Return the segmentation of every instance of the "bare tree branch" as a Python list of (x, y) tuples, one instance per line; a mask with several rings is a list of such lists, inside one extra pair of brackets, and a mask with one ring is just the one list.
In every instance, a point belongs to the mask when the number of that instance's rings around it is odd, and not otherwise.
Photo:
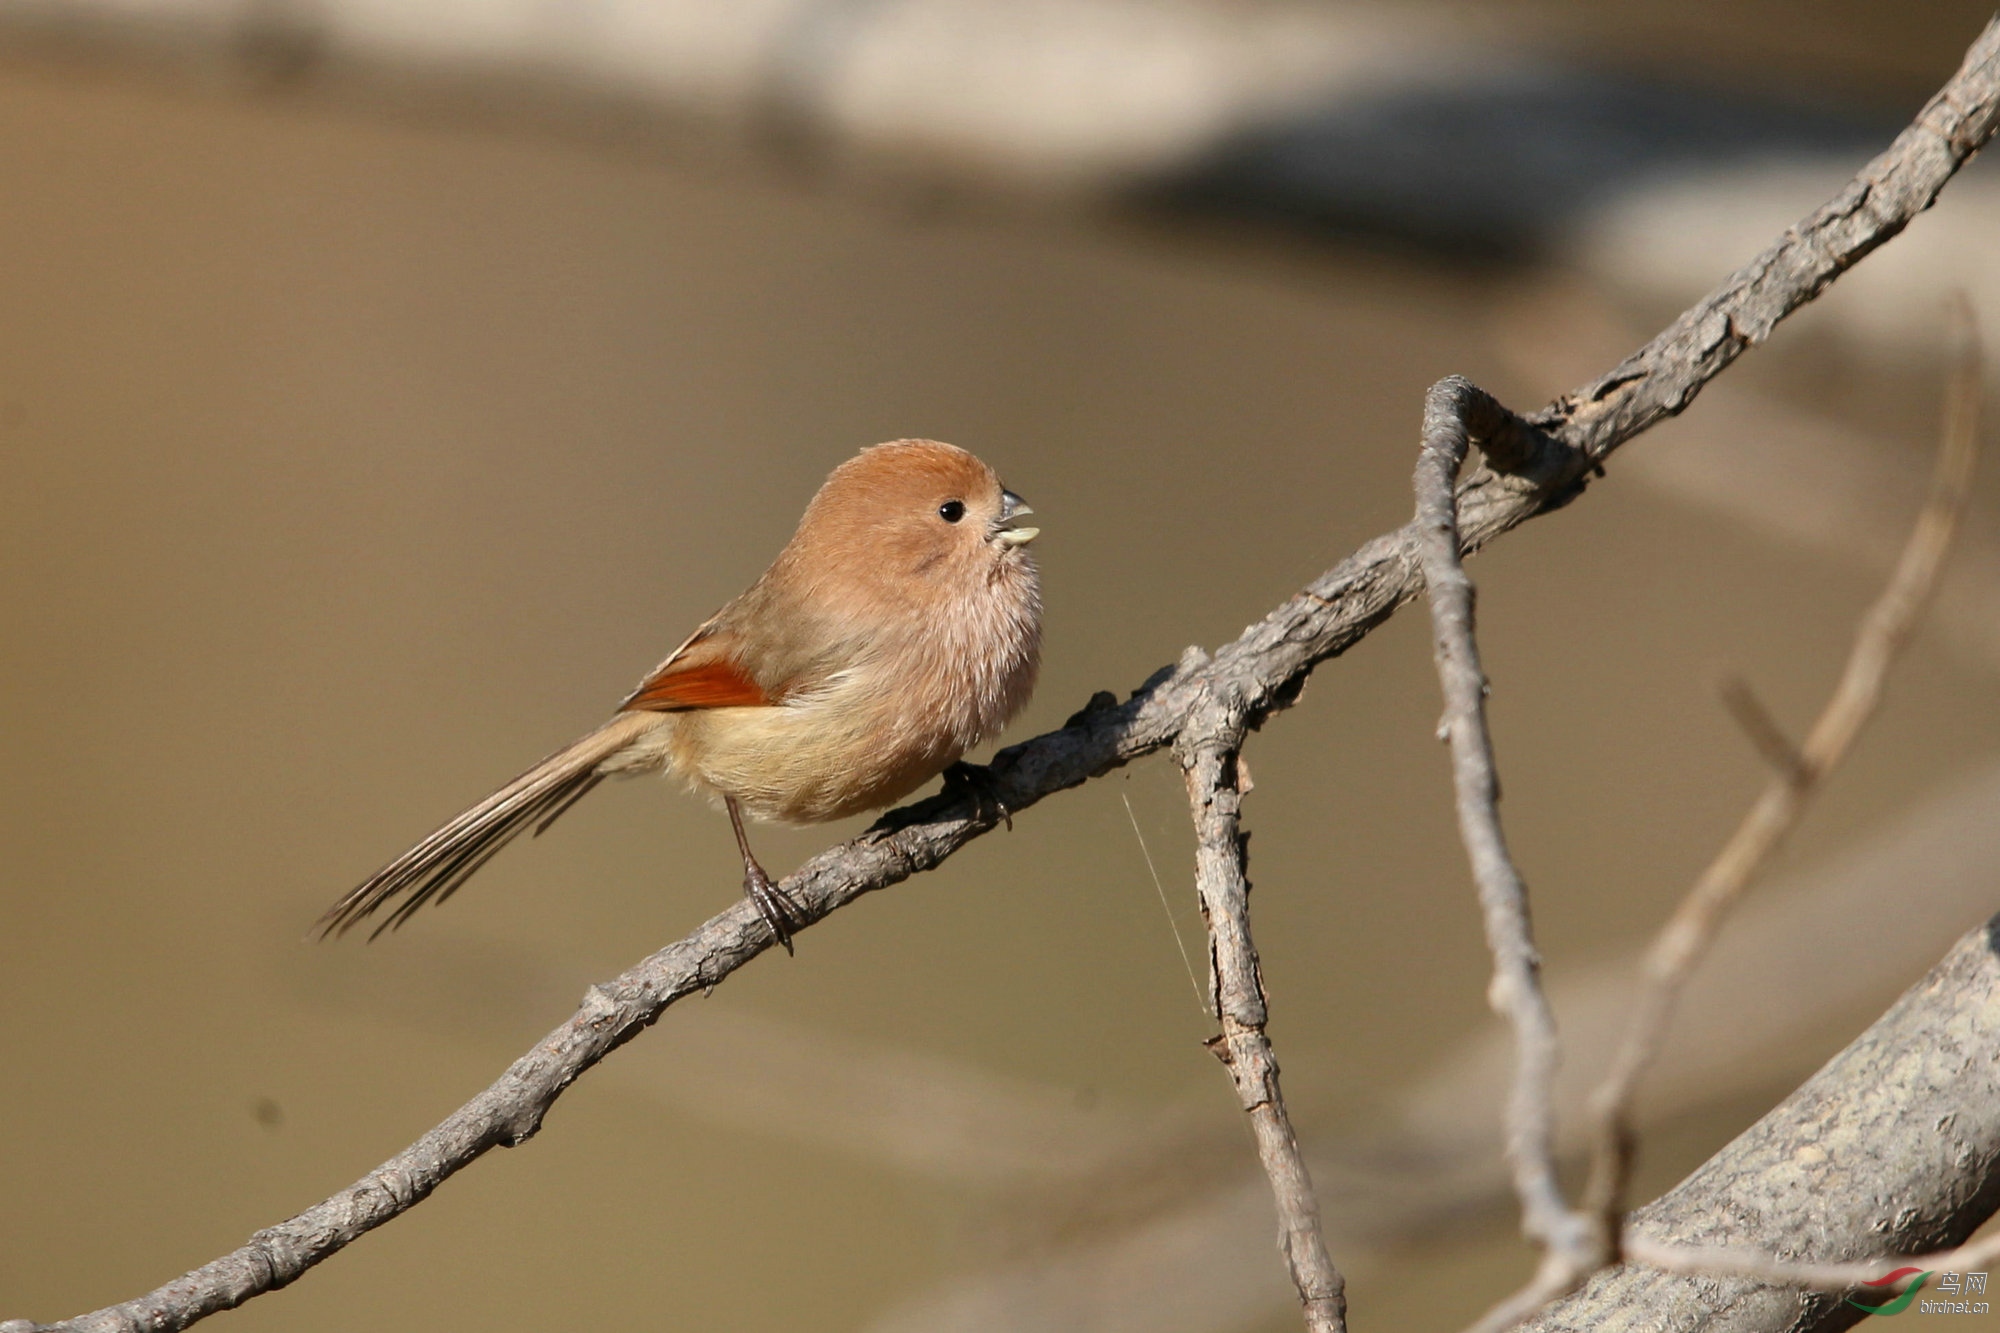
[(1239, 754), (1245, 731), (1240, 710), (1213, 699), (1197, 709), (1182, 731), (1174, 750), (1185, 776), (1197, 840), (1196, 886), (1208, 931), (1213, 1009), (1221, 1029), (1208, 1045), (1229, 1071), (1256, 1138), (1260, 1160), (1270, 1180), (1280, 1219), (1280, 1244), (1311, 1333), (1346, 1333), (1344, 1282), (1329, 1256), (1322, 1232), (1320, 1208), (1282, 1096), (1275, 1054), (1265, 1032), (1269, 1007), (1248, 917), (1247, 834), (1240, 828), (1240, 803), (1250, 784)]
[(1954, 1251), (2000, 1203), (2000, 916), (1971, 931), (1879, 1020), (1799, 1089), (1672, 1191), (1633, 1213), (1625, 1230), (1626, 1263), (1607, 1269), (1521, 1327), (1531, 1333), (1648, 1333), (1661, 1328), (1701, 1328), (1707, 1333), (1794, 1333), (1847, 1326), (1856, 1313), (1835, 1296), (1798, 1290), (1799, 1285), (1838, 1291), (1908, 1263), (1945, 1268), (1979, 1268), (1997, 1258), (1993, 1239)]
[[(1746, 1277), (1774, 1286), (1801, 1287), (1823, 1292), (1839, 1293), (1873, 1283), (1884, 1275), (1885, 1259), (1843, 1263), (1786, 1262), (1749, 1249), (1676, 1246), (1641, 1235), (1631, 1235), (1625, 1241), (1626, 1256), (1632, 1261), (1668, 1273), (1709, 1277)], [(1930, 1254), (1897, 1256), (1899, 1263), (1926, 1271), (1981, 1270), (2000, 1260), (2000, 1236), (1989, 1236), (1977, 1242)]]
[(1559, 1052), (1553, 1016), (1540, 982), (1526, 889), (1505, 843), (1498, 808), (1500, 785), (1484, 708), (1487, 689), (1474, 630), (1475, 591), (1463, 568), (1453, 486), (1471, 444), (1480, 443), (1490, 465), (1506, 470), (1520, 455), (1526, 427), (1489, 395), (1461, 377), (1448, 377), (1427, 394), (1420, 452), (1414, 480), (1422, 565), (1431, 608), (1436, 664), (1446, 704), (1438, 732), (1451, 748), (1458, 823), (1476, 883), (1494, 967), (1488, 1001), (1511, 1025), (1515, 1038), (1515, 1069), (1506, 1110), (1505, 1150), (1521, 1206), (1524, 1232), (1545, 1250), (1541, 1269), (1529, 1285), (1490, 1312), (1476, 1328), (1503, 1330), (1599, 1268), (1608, 1247), (1590, 1215), (1569, 1208), (1557, 1179), (1553, 1087)]
[[(1735, 707), (1778, 772), (1646, 954), (1642, 987), (1610, 1072), (1593, 1096), (1593, 1162), (1583, 1210), (1571, 1211), (1555, 1178), (1554, 1087), (1559, 1048), (1549, 1007), (1539, 981), (1525, 888), (1506, 848), (1498, 814), (1499, 781), (1484, 709), (1486, 690), (1474, 629), (1474, 589), (1459, 560), (1452, 484), (1472, 442), (1517, 436), (1522, 427), (1495, 400), (1460, 377), (1443, 380), (1428, 393), (1415, 490), (1435, 633), (1437, 666), (1447, 705), (1441, 732), (1452, 746), (1459, 823), (1480, 894), (1496, 969), (1490, 998), (1515, 1031), (1516, 1067), (1505, 1140), (1528, 1237), (1544, 1246), (1544, 1261), (1529, 1283), (1488, 1312), (1474, 1327), (1480, 1333), (1505, 1331), (1614, 1260), (1635, 1143), (1630, 1111), (1638, 1082), (1660, 1052), (1678, 997), (1736, 902), (1879, 705), (1889, 667), (1913, 634), (1932, 593), (1969, 494), (1984, 368), (1969, 310), (1959, 310), (1963, 348), (1947, 397), (1946, 425), (1933, 483), (1891, 580), (1863, 620), (1841, 680), (1803, 746), (1795, 752), (1744, 686)], [(1760, 1275), (1779, 1282), (1785, 1265), (1766, 1259)], [(1488, 450), (1489, 462), (1504, 467), (1507, 459)]]
[[(2000, 20), (1974, 42), (1962, 67), (1901, 135), (1834, 198), (1616, 369), (1536, 413), (1503, 472), (1482, 466), (1458, 488), (1460, 543), (1470, 552), (1521, 522), (1573, 500), (1588, 475), (1624, 441), (1688, 406), (1703, 385), (1856, 262), (1902, 230), (1993, 134), (2000, 114)], [(578, 1012), (435, 1129), (339, 1194), (253, 1237), (245, 1246), (133, 1301), (48, 1327), (102, 1333), (174, 1330), (290, 1282), (355, 1239), (405, 1211), (488, 1150), (528, 1140), (568, 1084), (687, 995), (712, 987), (763, 950), (768, 939), (750, 906), (739, 903), (613, 980), (590, 988)], [(992, 795), (1017, 814), (1047, 796), (1174, 743), (1201, 700), (1226, 700), (1250, 728), (1296, 701), (1313, 667), (1351, 647), (1421, 589), (1418, 524), (1374, 539), (1207, 659), (1161, 670), (1123, 703), (1102, 692), (1062, 729), (1005, 750), (993, 762)], [(803, 866), (783, 883), (803, 928), (856, 899), (935, 866), (997, 821), (990, 804), (958, 796), (922, 801)], [(44, 1327), (20, 1319), (0, 1324), (0, 1333), (25, 1333)]]
[(1801, 746), (1793, 753), (1758, 706), (1752, 733), (1765, 753), (1781, 756), (1769, 784), (1649, 948), (1642, 967), (1642, 987), (1611, 1069), (1592, 1097), (1593, 1143), (1591, 1175), (1584, 1205), (1600, 1216), (1607, 1235), (1614, 1234), (1624, 1213), (1635, 1141), (1631, 1112), (1639, 1081), (1657, 1058), (1684, 987), (1714, 941), (1722, 921), (1799, 818), (1826, 775), (1839, 764), (1881, 701), (1887, 672), (1913, 634), (1931, 596), (1967, 500), (1978, 449), (1979, 404), (1983, 391), (1983, 360), (1969, 312), (1960, 311), (1962, 349), (1948, 390), (1943, 438), (1928, 497), (1887, 586), (1862, 621), (1839, 683)]
[(1806, 778), (1803, 756), (1749, 684), (1739, 676), (1733, 674), (1721, 680), (1718, 690), (1719, 697), (1759, 754), (1772, 769), (1795, 783)]

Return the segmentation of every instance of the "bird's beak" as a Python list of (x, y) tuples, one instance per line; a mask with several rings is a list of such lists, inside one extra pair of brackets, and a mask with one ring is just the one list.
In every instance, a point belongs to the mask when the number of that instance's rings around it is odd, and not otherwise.
[(1015, 493), (1003, 489), (1001, 511), (991, 539), (1006, 547), (1018, 547), (1033, 541), (1040, 533), (1040, 528), (1021, 525), (1019, 520), (1035, 512)]

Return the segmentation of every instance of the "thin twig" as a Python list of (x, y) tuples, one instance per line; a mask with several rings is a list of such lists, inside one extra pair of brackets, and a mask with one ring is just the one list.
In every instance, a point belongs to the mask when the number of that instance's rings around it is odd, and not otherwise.
[[(1889, 1258), (1847, 1263), (1804, 1263), (1780, 1260), (1751, 1250), (1731, 1247), (1684, 1246), (1664, 1242), (1628, 1232), (1622, 1243), (1626, 1260), (1668, 1272), (1696, 1276), (1748, 1278), (1774, 1285), (1840, 1293), (1881, 1279)], [(1893, 1256), (1894, 1264), (1926, 1271), (1980, 1271), (2000, 1260), (2000, 1236), (1987, 1236), (1979, 1241), (1950, 1250), (1914, 1256)]]
[[(1587, 477), (1624, 442), (1685, 408), (1708, 380), (1924, 210), (2000, 125), (2000, 19), (1977, 38), (1960, 69), (1891, 145), (1836, 195), (1613, 371), (1536, 412), (1505, 474), (1481, 467), (1458, 488), (1460, 545), (1470, 552), (1521, 523), (1575, 499)], [(446, 1121), (341, 1193), (255, 1236), (246, 1245), (142, 1297), (47, 1328), (83, 1333), (167, 1333), (289, 1283), (354, 1240), (406, 1211), (491, 1148), (524, 1142), (570, 1083), (688, 994), (709, 989), (761, 952), (769, 939), (751, 906), (740, 902), (610, 982), (591, 988), (578, 1012)], [(1215, 653), (1157, 673), (1123, 703), (1102, 692), (1063, 728), (1004, 751), (994, 759), (992, 796), (1016, 814), (1051, 795), (1174, 743), (1197, 700), (1213, 689), (1237, 701), (1250, 728), (1295, 702), (1313, 668), (1351, 648), (1423, 588), (1414, 523), (1371, 541)], [(867, 834), (810, 860), (782, 884), (804, 928), (862, 896), (932, 868), (995, 824), (990, 801), (935, 797), (905, 808)], [(19, 1320), (0, 1323), (0, 1333), (32, 1333), (45, 1327)]]
[[(1657, 1058), (1684, 987), (1714, 941), (1723, 919), (1795, 824), (1829, 772), (1840, 763), (1881, 700), (1888, 670), (1912, 636), (1929, 600), (1967, 499), (1978, 450), (1978, 415), (1983, 386), (1983, 358), (1969, 313), (1962, 312), (1961, 348), (1948, 390), (1942, 440), (1928, 495), (1888, 584), (1861, 622), (1840, 681), (1797, 752), (1780, 742), (1777, 749), (1786, 756), (1738, 827), (1656, 937), (1641, 965), (1641, 990), (1608, 1074), (1591, 1095), (1592, 1165), (1584, 1205), (1600, 1217), (1607, 1235), (1616, 1234), (1625, 1210), (1635, 1139), (1631, 1112), (1639, 1081)], [(1759, 706), (1755, 712), (1772, 735), (1778, 732)]]
[(1240, 827), (1240, 803), (1245, 785), (1239, 763), (1244, 726), (1240, 709), (1214, 699), (1196, 711), (1174, 749), (1185, 776), (1197, 842), (1196, 885), (1209, 935), (1212, 996), (1220, 1031), (1208, 1044), (1229, 1072), (1256, 1139), (1260, 1161), (1270, 1181), (1280, 1220), (1280, 1245), (1311, 1333), (1345, 1333), (1344, 1281), (1331, 1260), (1323, 1237), (1319, 1205), (1282, 1097), (1278, 1065), (1266, 1032), (1268, 1001), (1251, 932), (1248, 907), (1247, 836)]
[(1717, 695), (1766, 763), (1787, 781), (1799, 781), (1804, 775), (1803, 760), (1798, 750), (1749, 684), (1739, 676), (1729, 675), (1720, 682)]
[(1553, 1016), (1542, 988), (1525, 886), (1507, 849), (1498, 810), (1499, 780), (1484, 708), (1488, 685), (1480, 663), (1474, 623), (1475, 591), (1460, 558), (1454, 482), (1472, 444), (1480, 443), (1497, 462), (1490, 443), (1517, 428), (1506, 408), (1463, 378), (1450, 377), (1433, 386), (1426, 397), (1420, 454), (1414, 481), (1423, 568), (1431, 608), (1436, 664), (1445, 702), (1439, 733), (1450, 745), (1458, 825), (1478, 890), (1494, 971), (1487, 998), (1514, 1030), (1515, 1065), (1505, 1119), (1505, 1149), (1527, 1236), (1544, 1248), (1544, 1260), (1532, 1284), (1489, 1313), (1478, 1327), (1504, 1329), (1580, 1282), (1599, 1265), (1607, 1247), (1588, 1215), (1569, 1208), (1557, 1179), (1553, 1087), (1559, 1052)]
[(1127, 793), (1121, 790), (1120, 796), (1159, 900), (1197, 1002), (1205, 1011), (1208, 1007), (1173, 910)]

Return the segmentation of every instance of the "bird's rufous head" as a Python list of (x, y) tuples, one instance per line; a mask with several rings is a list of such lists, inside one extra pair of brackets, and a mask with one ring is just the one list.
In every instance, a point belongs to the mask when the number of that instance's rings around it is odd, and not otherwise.
[(934, 586), (966, 581), (981, 584), (1012, 575), (1033, 575), (1033, 566), (1025, 547), (1040, 533), (1024, 521), (1033, 512), (1019, 496), (1005, 489), (992, 469), (965, 449), (930, 440), (900, 440), (870, 447), (837, 467), (813, 499), (801, 521), (794, 545), (817, 550), (819, 559), (891, 585)]

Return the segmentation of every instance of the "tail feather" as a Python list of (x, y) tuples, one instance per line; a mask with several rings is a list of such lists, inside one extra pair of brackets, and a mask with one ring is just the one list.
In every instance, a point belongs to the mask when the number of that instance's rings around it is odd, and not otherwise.
[(541, 818), (535, 825), (532, 836), (539, 837), (572, 806), (590, 792), (605, 776), (601, 773), (593, 773), (588, 779), (579, 785), (569, 794), (549, 813)]
[(343, 934), (398, 898), (402, 899), (370, 934), (371, 939), (399, 926), (426, 903), (444, 901), (501, 849), (531, 826), (537, 836), (602, 780), (598, 765), (662, 722), (659, 714), (623, 713), (589, 735), (546, 758), (485, 799), (446, 823), (336, 902), (317, 922), (313, 932), (321, 937)]

